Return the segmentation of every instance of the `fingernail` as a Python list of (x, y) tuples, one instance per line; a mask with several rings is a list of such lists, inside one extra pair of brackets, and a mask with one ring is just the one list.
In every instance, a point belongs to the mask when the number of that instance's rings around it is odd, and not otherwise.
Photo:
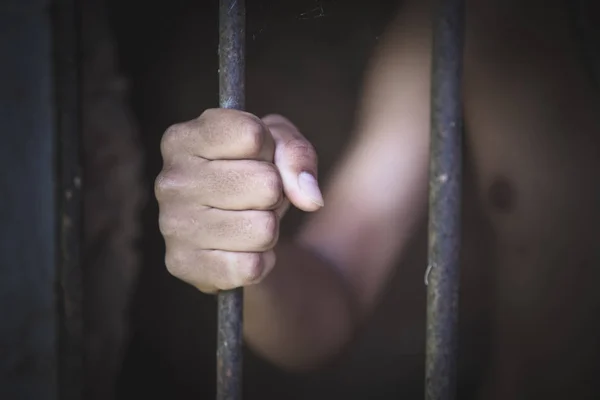
[(318, 185), (316, 178), (311, 174), (307, 172), (301, 172), (298, 178), (299, 186), (302, 193), (308, 197), (316, 204), (322, 207), (324, 206), (324, 202), (323, 197)]

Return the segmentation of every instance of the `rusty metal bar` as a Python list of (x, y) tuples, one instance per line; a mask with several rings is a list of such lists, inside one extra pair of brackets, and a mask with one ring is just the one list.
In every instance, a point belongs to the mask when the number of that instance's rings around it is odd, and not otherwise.
[(83, 303), (81, 258), (81, 195), (82, 177), (81, 154), (81, 99), (80, 84), (81, 80), (80, 25), (81, 18), (78, 0), (55, 0), (54, 5), (54, 53), (56, 104), (57, 142), (57, 198), (58, 212), (57, 290), (57, 301), (59, 321), (58, 328), (58, 387), (60, 400), (78, 400), (83, 398)]
[[(220, 0), (219, 13), (219, 99), (220, 107), (242, 110), (245, 108), (245, 41), (246, 29), (245, 0)], [(238, 288), (233, 290), (220, 292), (218, 296), (217, 370), (217, 400), (240, 400), (242, 396), (243, 308), (243, 288)]]
[(464, 0), (438, 0), (433, 21), (433, 50), (431, 116), (431, 140), (429, 198), (429, 244), (428, 267), (426, 275), (427, 293), (426, 365), (425, 400), (455, 400), (457, 387), (458, 316), (459, 263), (461, 236), (462, 136), (462, 68), (464, 41)]

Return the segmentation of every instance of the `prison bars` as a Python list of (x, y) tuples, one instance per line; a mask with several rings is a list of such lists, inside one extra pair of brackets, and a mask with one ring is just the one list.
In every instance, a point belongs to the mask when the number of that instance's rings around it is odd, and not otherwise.
[[(426, 272), (427, 294), (427, 310), (425, 396), (426, 400), (454, 400), (456, 396), (457, 364), (457, 335), (460, 241), (461, 235), (462, 139), (462, 58), (464, 43), (464, 0), (438, 0), (434, 15), (431, 116), (431, 133), (428, 267)], [(245, 5), (243, 0), (220, 0), (219, 17), (220, 32), (219, 55), (220, 102), (222, 108), (245, 109)], [(217, 400), (240, 400), (242, 387), (242, 358), (243, 290), (239, 289), (218, 293)]]
[[(219, 100), (220, 108), (229, 108), (241, 110), (245, 109), (245, 39), (246, 31), (245, 0), (220, 0), (219, 11)], [(237, 288), (229, 291), (223, 291), (218, 294), (217, 361), (217, 400), (242, 400), (242, 362), (243, 288)]]
[(429, 199), (428, 264), (426, 273), (427, 297), (425, 400), (455, 400), (457, 387), (458, 315), (459, 264), (461, 236), (462, 140), (462, 62), (464, 42), (464, 19), (465, 7), (464, 0), (437, 0), (433, 23), (433, 40), (431, 122)]
[[(429, 261), (426, 278), (428, 286), (426, 361), (426, 400), (453, 400), (456, 395), (456, 370), (460, 233), (462, 112), (461, 102), (462, 55), (464, 40), (464, 0), (440, 0), (434, 21), (434, 40), (432, 80), (432, 113), (429, 226)], [(60, 378), (60, 399), (77, 398), (81, 396), (81, 377), (80, 370), (82, 349), (79, 244), (81, 175), (79, 155), (79, 72), (77, 68), (78, 48), (74, 0), (63, 0), (57, 14), (56, 51), (58, 88), (60, 151), (60, 229), (61, 245), (59, 279), (61, 291)], [(219, 53), (220, 108), (245, 109), (245, 5), (243, 0), (220, 0), (219, 15), (220, 34)], [(217, 400), (240, 400), (242, 387), (242, 355), (243, 293), (242, 288), (218, 293)]]

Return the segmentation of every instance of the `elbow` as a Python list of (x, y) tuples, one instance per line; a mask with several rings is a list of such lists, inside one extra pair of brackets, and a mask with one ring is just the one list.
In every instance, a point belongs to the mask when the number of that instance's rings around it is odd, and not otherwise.
[(323, 302), (322, 308), (315, 312), (315, 308), (311, 307), (305, 308), (305, 315), (297, 315), (297, 318), (276, 321), (272, 319), (267, 330), (263, 323), (262, 329), (253, 329), (250, 324), (246, 325), (245, 340), (249, 348), (256, 354), (278, 368), (293, 373), (310, 373), (326, 367), (333, 363), (344, 354), (347, 348), (353, 340), (357, 326), (357, 322), (351, 308), (342, 298), (336, 297)]
[[(302, 250), (297, 246), (293, 246), (288, 252), (280, 252), (287, 257), (297, 257), (296, 264), (286, 262), (282, 263), (277, 271), (280, 275), (272, 280), (256, 286), (247, 288), (248, 294), (245, 300), (245, 311), (244, 336), (249, 348), (257, 355), (283, 370), (300, 373), (318, 370), (333, 362), (341, 355), (353, 339), (358, 321), (354, 295), (335, 268), (330, 268), (313, 252)], [(283, 274), (281, 265), (294, 265), (286, 271), (296, 271)]]
[(254, 353), (274, 366), (284, 371), (295, 374), (307, 374), (316, 372), (329, 366), (337, 361), (345, 352), (352, 339), (353, 327), (349, 326), (344, 329), (335, 333), (330, 332), (321, 334), (319, 338), (315, 338), (311, 341), (306, 337), (279, 345), (272, 341), (268, 343), (255, 340), (246, 340), (248, 346)]

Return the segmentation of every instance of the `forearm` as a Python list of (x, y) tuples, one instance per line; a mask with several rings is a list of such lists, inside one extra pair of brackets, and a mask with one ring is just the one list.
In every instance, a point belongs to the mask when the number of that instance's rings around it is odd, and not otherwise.
[(336, 355), (351, 338), (356, 324), (355, 312), (350, 292), (341, 275), (333, 268), (306, 248), (295, 242), (288, 242), (277, 247), (277, 263), (274, 269), (262, 283), (245, 288), (244, 331), (245, 339), (252, 349), (267, 359), (281, 367), (297, 370), (303, 370), (317, 367)]
[[(356, 136), (347, 153), (333, 173), (325, 191), (326, 207), (309, 217), (301, 230), (302, 242), (310, 242), (311, 252), (292, 243), (279, 247), (277, 266), (261, 284), (246, 288), (246, 341), (259, 353), (281, 366), (298, 368), (315, 366), (335, 355), (350, 339), (356, 327), (372, 312), (389, 277), (425, 213), (428, 180), (431, 41), (429, 1), (409, 1), (383, 40), (368, 71)], [(332, 262), (335, 267), (320, 259), (317, 254)]]

